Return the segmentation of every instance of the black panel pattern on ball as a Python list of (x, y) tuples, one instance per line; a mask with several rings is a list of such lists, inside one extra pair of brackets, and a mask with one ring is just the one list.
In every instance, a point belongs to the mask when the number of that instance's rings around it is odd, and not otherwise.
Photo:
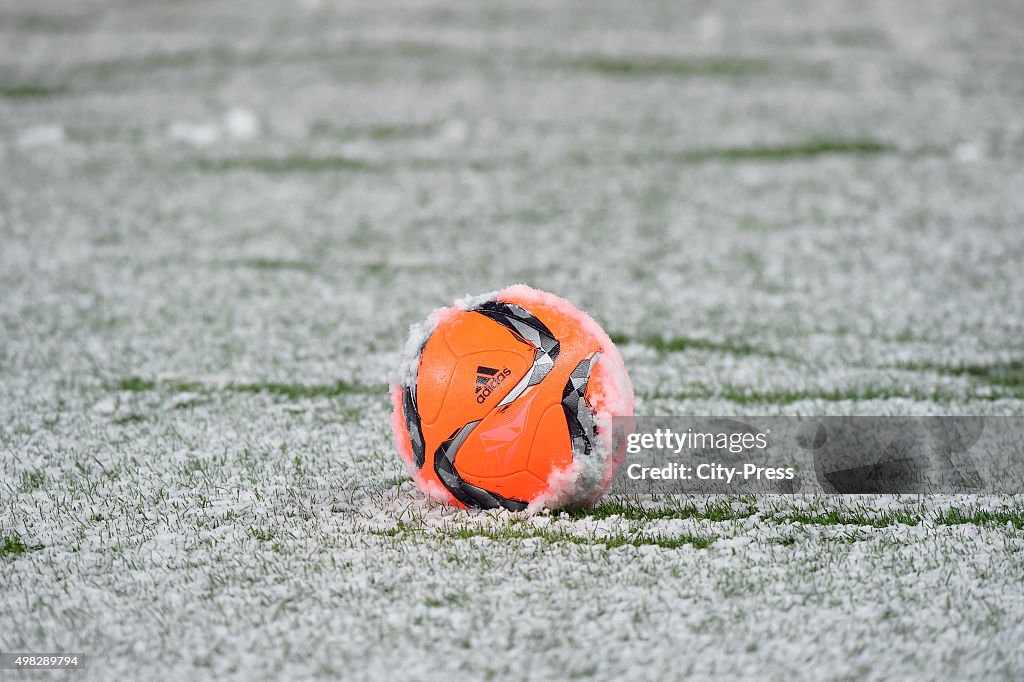
[(421, 425), (421, 421), (412, 387), (403, 386), (403, 411), (407, 430), (412, 447), (415, 467), (419, 469), (423, 467), (425, 460), (425, 445)]
[(419, 370), (419, 364), (424, 350), (433, 332), (431, 332), (420, 344), (415, 356), (416, 368), (416, 373), (412, 378), (411, 384), (404, 384), (402, 393), (403, 413), (413, 452), (414, 465), (417, 470), (421, 469), (425, 462), (425, 443), (422, 431), (421, 418), (418, 411), (416, 395), (416, 386)]
[(585, 394), (592, 371), (600, 355), (598, 351), (581, 361), (570, 375), (563, 392), (562, 404), (568, 427), (574, 457), (591, 455), (594, 450), (594, 442), (598, 432), (592, 410), (585, 400)]
[(520, 381), (502, 400), (496, 407), (500, 408), (511, 403), (531, 386), (538, 384), (549, 374), (559, 354), (560, 345), (550, 330), (536, 317), (520, 306), (496, 300), (483, 303), (470, 311), (485, 315), (508, 329), (520, 340), (534, 347), (535, 353), (532, 367)]
[(439, 479), (450, 493), (460, 502), (468, 507), (488, 509), (502, 507), (511, 511), (521, 511), (527, 508), (527, 503), (521, 501), (503, 497), (466, 482), (457, 471), (454, 464), (456, 453), (471, 431), (479, 424), (479, 420), (468, 423), (456, 431), (440, 445), (434, 454), (434, 468)]

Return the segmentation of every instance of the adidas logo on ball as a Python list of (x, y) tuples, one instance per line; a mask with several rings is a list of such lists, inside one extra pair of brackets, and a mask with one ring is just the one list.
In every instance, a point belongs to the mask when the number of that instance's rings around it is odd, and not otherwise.
[(501, 370), (481, 365), (477, 367), (476, 391), (476, 402), (483, 403), (491, 394), (511, 373), (510, 369), (506, 367)]

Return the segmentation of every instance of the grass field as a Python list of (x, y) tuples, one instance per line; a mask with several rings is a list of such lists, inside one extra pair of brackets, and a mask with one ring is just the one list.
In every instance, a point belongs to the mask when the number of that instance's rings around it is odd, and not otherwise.
[(470, 513), (431, 506), (415, 490), (390, 440), (387, 385), (410, 324), (457, 297), (522, 282), (558, 293), (592, 314), (616, 338), (635, 384), (638, 414), (1024, 415), (1024, 14), (1016, 3), (584, 2), (73, 2), (0, 2), (0, 651), (84, 651), (90, 667), (65, 679), (680, 679), (1021, 679), (1024, 675), (1024, 496), (678, 498), (653, 507), (614, 497), (583, 514)]

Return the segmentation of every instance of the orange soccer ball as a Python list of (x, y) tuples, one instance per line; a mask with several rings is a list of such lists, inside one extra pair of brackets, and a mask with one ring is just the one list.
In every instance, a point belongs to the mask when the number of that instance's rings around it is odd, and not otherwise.
[(621, 357), (606, 333), (587, 315), (560, 297), (518, 284), (493, 294), (466, 299), (434, 312), (423, 325), (414, 325), (400, 372), (392, 388), (394, 407), (392, 421), (398, 448), (418, 486), (432, 498), (465, 507), (522, 510), (530, 505), (552, 507), (581, 506), (592, 503), (608, 488), (619, 457), (612, 443), (612, 417), (633, 415), (633, 391)]

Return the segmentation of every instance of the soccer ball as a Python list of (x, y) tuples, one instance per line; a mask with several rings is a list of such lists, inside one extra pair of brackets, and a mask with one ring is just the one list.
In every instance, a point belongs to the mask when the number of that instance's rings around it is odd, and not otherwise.
[(465, 299), (431, 314), (424, 324), (413, 326), (402, 365), (392, 387), (392, 423), (398, 448), (418, 486), (433, 499), (464, 507), (522, 510), (528, 507), (578, 507), (592, 503), (607, 489), (621, 454), (612, 444), (612, 417), (633, 415), (633, 391), (622, 358), (607, 335), (593, 319), (560, 297), (518, 284), (496, 293)]

